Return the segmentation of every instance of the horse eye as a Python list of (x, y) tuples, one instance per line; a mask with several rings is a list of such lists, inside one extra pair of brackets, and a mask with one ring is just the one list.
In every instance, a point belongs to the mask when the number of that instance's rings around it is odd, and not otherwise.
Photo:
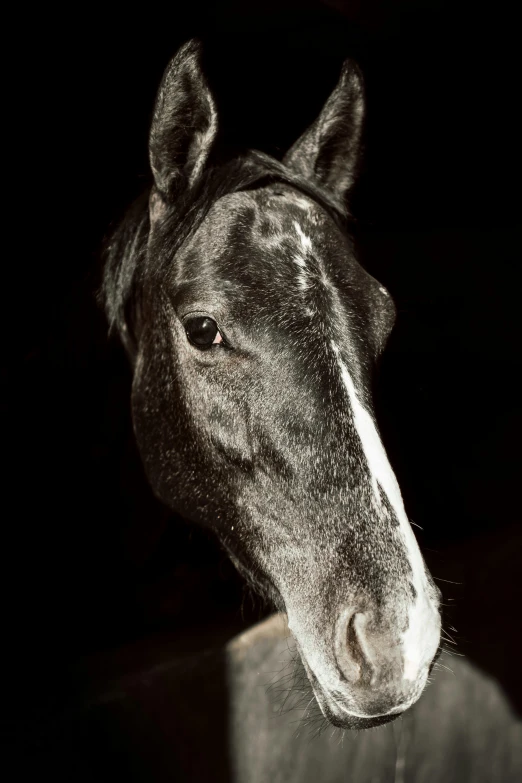
[(202, 349), (207, 349), (222, 342), (222, 337), (215, 321), (211, 318), (207, 316), (189, 316), (183, 322), (188, 339), (196, 347)]

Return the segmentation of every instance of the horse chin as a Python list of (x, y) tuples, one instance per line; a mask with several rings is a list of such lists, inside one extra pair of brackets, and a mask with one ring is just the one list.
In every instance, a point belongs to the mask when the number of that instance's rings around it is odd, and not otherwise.
[(404, 713), (401, 710), (383, 715), (373, 716), (359, 716), (346, 711), (339, 705), (332, 701), (326, 696), (321, 696), (314, 690), (315, 695), (321, 711), (327, 720), (334, 726), (338, 728), (350, 730), (359, 730), (368, 729), (383, 725), (391, 722)]
[(318, 705), (325, 718), (335, 727), (350, 730), (360, 730), (374, 728), (391, 722), (403, 714), (405, 710), (401, 708), (379, 715), (366, 715), (358, 714), (343, 706), (338, 697), (334, 696), (321, 686), (318, 680), (304, 660), (304, 665)]
[(338, 728), (353, 730), (363, 730), (373, 728), (384, 725), (393, 721), (403, 713), (398, 713), (391, 715), (372, 718), (359, 718), (351, 717), (348, 721), (341, 717), (335, 716), (331, 713), (323, 713), (332, 725)]

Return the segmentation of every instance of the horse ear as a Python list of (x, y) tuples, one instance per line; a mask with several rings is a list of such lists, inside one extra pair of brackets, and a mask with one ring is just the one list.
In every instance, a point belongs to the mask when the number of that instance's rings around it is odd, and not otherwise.
[(316, 120), (288, 151), (283, 160), (284, 164), (306, 178), (316, 182), (332, 192), (341, 202), (355, 182), (360, 154), (360, 143), (365, 109), (363, 79), (358, 67), (352, 60), (346, 60), (343, 65), (339, 81)]
[(217, 111), (201, 67), (201, 44), (194, 39), (182, 46), (166, 68), (157, 96), (149, 137), (149, 159), (155, 182), (151, 210), (157, 209), (158, 201), (166, 202), (173, 197), (180, 187), (192, 187), (198, 179), (207, 161), (217, 133)]

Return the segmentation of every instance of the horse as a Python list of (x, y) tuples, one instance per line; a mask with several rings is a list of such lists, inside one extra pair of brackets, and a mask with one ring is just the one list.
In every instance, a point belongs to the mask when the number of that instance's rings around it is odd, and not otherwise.
[(337, 728), (370, 728), (398, 718), (420, 698), (441, 645), (440, 593), (428, 571), (408, 519), (398, 483), (379, 434), (372, 399), (374, 375), (394, 322), (396, 309), (388, 291), (358, 263), (350, 230), (351, 216), (347, 203), (358, 173), (365, 109), (363, 77), (356, 63), (346, 59), (337, 84), (315, 121), (279, 160), (253, 149), (227, 158), (219, 147), (219, 110), (204, 73), (201, 43), (189, 40), (170, 61), (158, 91), (148, 140), (153, 185), (134, 203), (108, 241), (102, 293), (110, 327), (119, 334), (132, 365), (131, 407), (135, 436), (148, 481), (155, 495), (181, 516), (212, 529), (247, 582), (285, 615), (322, 716)]

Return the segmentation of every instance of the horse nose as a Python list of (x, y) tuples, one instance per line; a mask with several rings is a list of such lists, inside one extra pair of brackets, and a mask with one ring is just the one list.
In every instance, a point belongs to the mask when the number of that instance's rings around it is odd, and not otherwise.
[[(404, 710), (417, 698), (425, 684), (428, 667), (434, 655), (429, 654), (416, 655), (407, 649), (400, 634), (385, 622), (377, 620), (371, 610), (345, 614), (339, 620), (336, 636), (336, 657), (339, 670), (360, 712), (368, 717), (383, 715)], [(427, 636), (434, 635), (435, 629), (430, 627), (425, 628)], [(434, 654), (438, 645), (438, 638), (434, 650)]]

